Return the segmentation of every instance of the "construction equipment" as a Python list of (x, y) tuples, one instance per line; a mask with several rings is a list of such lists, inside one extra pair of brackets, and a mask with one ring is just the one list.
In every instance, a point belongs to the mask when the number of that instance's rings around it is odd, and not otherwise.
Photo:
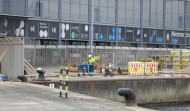
[(71, 65), (71, 61), (69, 59), (68, 61), (68, 65), (71, 73), (72, 72), (78, 72), (78, 61), (75, 65)]
[(78, 71), (78, 76), (80, 76), (80, 72), (83, 71), (83, 76), (85, 76), (85, 70), (87, 70), (88, 71), (88, 75), (89, 77), (89, 66), (90, 68), (89, 64), (80, 64), (82, 65), (78, 65), (78, 69), (79, 73)]

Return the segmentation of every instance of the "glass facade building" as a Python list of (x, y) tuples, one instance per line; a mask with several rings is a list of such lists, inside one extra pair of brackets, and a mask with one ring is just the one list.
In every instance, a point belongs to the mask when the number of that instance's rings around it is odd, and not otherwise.
[[(190, 0), (93, 0), (94, 25), (93, 28), (93, 44), (96, 46), (115, 46), (138, 47), (167, 48), (190, 48)], [(92, 10), (91, 5), (92, 0), (0, 0), (0, 36), (6, 35), (7, 36), (17, 36), (26, 38), (26, 44), (31, 45), (89, 45), (90, 33), (90, 26), (92, 14), (91, 13)]]

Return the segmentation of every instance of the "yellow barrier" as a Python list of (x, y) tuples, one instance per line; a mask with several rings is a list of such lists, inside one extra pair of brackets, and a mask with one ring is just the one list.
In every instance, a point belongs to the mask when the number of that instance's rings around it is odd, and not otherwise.
[(156, 62), (145, 62), (145, 75), (149, 75), (149, 76), (153, 75), (157, 75), (158, 73), (158, 63)]
[(129, 75), (144, 75), (144, 66), (143, 62), (128, 62), (128, 67)]
[(158, 73), (158, 63), (156, 62), (128, 62), (128, 74), (131, 75), (157, 75)]

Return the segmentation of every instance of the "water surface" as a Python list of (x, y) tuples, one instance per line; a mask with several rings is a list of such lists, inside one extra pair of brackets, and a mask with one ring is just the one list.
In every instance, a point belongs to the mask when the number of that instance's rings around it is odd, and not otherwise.
[(137, 105), (139, 106), (151, 109), (162, 111), (190, 111), (190, 102), (183, 102), (181, 103), (169, 103), (155, 104), (151, 104), (141, 105)]

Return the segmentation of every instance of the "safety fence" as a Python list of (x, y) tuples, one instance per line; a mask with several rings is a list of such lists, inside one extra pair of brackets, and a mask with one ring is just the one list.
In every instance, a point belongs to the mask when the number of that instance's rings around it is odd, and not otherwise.
[[(147, 62), (158, 62), (158, 69), (172, 69), (174, 68), (174, 64), (175, 56), (171, 56), (171, 51), (181, 51), (179, 52), (185, 51), (189, 51), (187, 50), (177, 49), (157, 48), (144, 48), (124, 47), (93, 47), (93, 55), (96, 59), (97, 68), (106, 66), (115, 67), (123, 69), (123, 70), (128, 69), (128, 62), (134, 61)], [(75, 66), (88, 62), (88, 56), (90, 53), (90, 47), (80, 46), (31, 46), (27, 45), (26, 47), (25, 45), (25, 56), (26, 60), (32, 64), (32, 66), (37, 67), (46, 67), (65, 66)], [(189, 58), (185, 57), (187, 63), (189, 63)], [(182, 69), (181, 63), (179, 63), (180, 67), (179, 69)]]
[(158, 75), (158, 63), (156, 62), (140, 62), (136, 61), (138, 62), (128, 62), (128, 74), (131, 75), (148, 75), (146, 76)]

